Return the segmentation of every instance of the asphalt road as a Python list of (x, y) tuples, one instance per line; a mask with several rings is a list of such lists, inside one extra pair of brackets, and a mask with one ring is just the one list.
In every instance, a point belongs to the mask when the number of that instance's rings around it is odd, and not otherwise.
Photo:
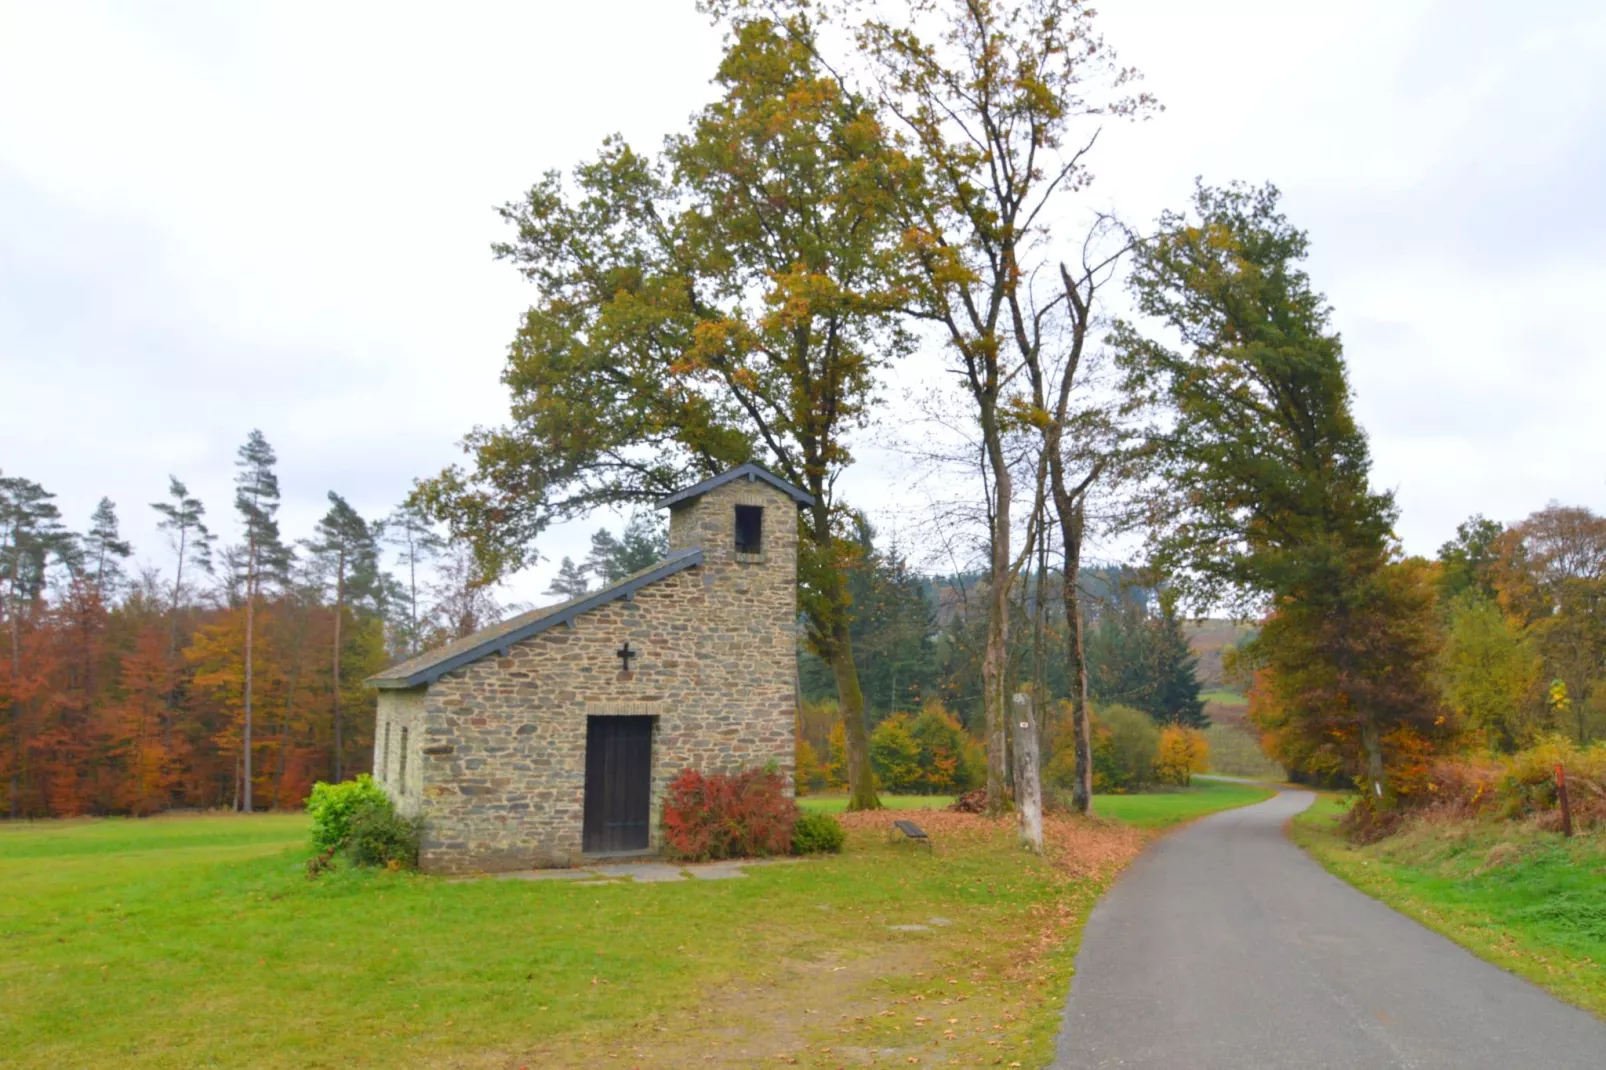
[(1368, 1070), (1372, 1068), (1606, 1070), (1606, 1024), (1488, 963), (1334, 878), (1285, 838), (1281, 826), (1312, 801), (1310, 792), (1289, 791), (1258, 805), (1210, 816), (1165, 838), (1139, 858), (1096, 907), (1087, 923), (1053, 1067), (1063, 1070), (1122, 1067), (1161, 1070)]

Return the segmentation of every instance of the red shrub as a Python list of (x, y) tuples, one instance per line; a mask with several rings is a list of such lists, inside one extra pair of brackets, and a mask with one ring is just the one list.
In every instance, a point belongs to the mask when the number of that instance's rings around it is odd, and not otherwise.
[(785, 794), (785, 779), (778, 773), (757, 769), (730, 776), (701, 774), (688, 769), (669, 785), (663, 807), (662, 828), (669, 852), (688, 861), (787, 854), (797, 813), (794, 801)]

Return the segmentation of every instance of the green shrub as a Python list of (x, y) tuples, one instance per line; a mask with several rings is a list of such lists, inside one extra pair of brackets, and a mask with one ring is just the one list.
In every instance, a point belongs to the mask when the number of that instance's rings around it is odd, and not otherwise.
[[(1140, 788), (1154, 782), (1161, 731), (1147, 713), (1126, 706), (1110, 705), (1095, 709), (1091, 718), (1092, 738), (1092, 786), (1095, 794), (1119, 793)], [(1075, 783), (1074, 741), (1068, 704), (1063, 704), (1059, 720), (1051, 730), (1049, 759), (1044, 763), (1043, 778), (1048, 787), (1064, 792), (1073, 792)]]
[(362, 774), (353, 780), (334, 785), (320, 781), (314, 785), (305, 805), (313, 823), (312, 835), (314, 847), (320, 852), (343, 846), (349, 838), (351, 816), (364, 801), (380, 803), (389, 808), (389, 799), (384, 790), (367, 774)]
[(845, 840), (845, 831), (837, 819), (827, 813), (801, 812), (793, 826), (792, 839), (792, 854), (840, 853)]
[(1149, 715), (1139, 710), (1120, 705), (1109, 705), (1096, 710), (1094, 715), (1095, 733), (1094, 760), (1095, 792), (1131, 790), (1153, 782), (1160, 737), (1159, 729)]
[(347, 847), (352, 863), (361, 866), (383, 866), (389, 868), (415, 869), (418, 861), (420, 833), (418, 821), (405, 819), (397, 814), (389, 800), (363, 799), (350, 815)]

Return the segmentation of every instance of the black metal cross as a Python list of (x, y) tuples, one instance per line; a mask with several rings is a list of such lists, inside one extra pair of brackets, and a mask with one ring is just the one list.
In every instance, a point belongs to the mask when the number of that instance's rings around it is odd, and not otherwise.
[(628, 673), (630, 670), (630, 659), (638, 656), (638, 652), (632, 650), (628, 641), (615, 653), (620, 658), (623, 666), (623, 671)]

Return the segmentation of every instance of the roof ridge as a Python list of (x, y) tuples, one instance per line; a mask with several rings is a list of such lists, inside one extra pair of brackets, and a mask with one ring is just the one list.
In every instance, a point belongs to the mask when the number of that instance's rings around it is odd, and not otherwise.
[(653, 564), (603, 587), (560, 603), (531, 610), (400, 662), (367, 678), (366, 683), (379, 688), (411, 688), (432, 682), (446, 673), (515, 644), (619, 598), (628, 597), (641, 588), (703, 562), (703, 551), (699, 546), (674, 551)]
[(745, 476), (750, 480), (762, 480), (791, 497), (803, 506), (813, 506), (816, 502), (814, 496), (775, 474), (756, 461), (748, 461), (725, 472), (707, 479), (662, 498), (655, 503), (656, 508), (666, 508), (699, 496), (725, 484)]

